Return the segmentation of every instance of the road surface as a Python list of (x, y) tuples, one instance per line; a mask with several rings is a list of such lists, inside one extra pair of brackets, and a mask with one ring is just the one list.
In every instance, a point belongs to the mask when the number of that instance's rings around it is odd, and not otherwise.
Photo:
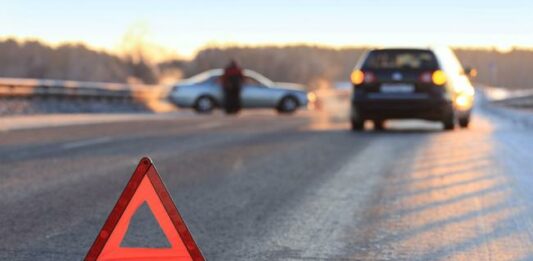
[[(0, 260), (81, 260), (92, 243), (140, 158), (148, 154), (153, 160), (204, 255), (212, 260), (533, 260), (533, 133), (530, 127), (481, 113), (475, 114), (471, 129), (443, 132), (439, 125), (415, 122), (392, 122), (386, 132), (350, 133), (344, 117), (328, 113), (302, 112), (292, 116), (280, 116), (268, 111), (257, 111), (230, 118), (220, 115), (149, 119), (6, 131), (0, 132)], [(134, 218), (123, 245), (161, 247), (168, 245), (148, 210), (143, 206)]]

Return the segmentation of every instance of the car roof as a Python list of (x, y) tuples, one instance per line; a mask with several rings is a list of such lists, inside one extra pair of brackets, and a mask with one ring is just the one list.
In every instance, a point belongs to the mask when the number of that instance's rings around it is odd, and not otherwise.
[(434, 49), (430, 47), (383, 47), (381, 48), (376, 48), (369, 50), (372, 51), (431, 51)]
[(432, 51), (436, 53), (437, 52), (445, 50), (450, 50), (450, 47), (445, 45), (424, 45), (426, 46), (420, 45), (410, 45), (408, 46), (391, 46), (374, 48), (369, 50), (370, 51), (388, 50), (395, 51)]
[[(214, 76), (219, 76), (223, 75), (224, 71), (224, 69), (218, 68), (217, 69), (213, 69), (205, 71), (199, 74), (193, 76), (189, 78), (183, 80), (179, 83), (185, 84), (198, 82), (208, 78), (210, 78)], [(260, 74), (252, 70), (247, 69), (243, 69), (243, 74), (246, 76), (251, 77), (257, 80), (263, 84), (267, 86), (273, 86), (274, 84), (271, 80)]]

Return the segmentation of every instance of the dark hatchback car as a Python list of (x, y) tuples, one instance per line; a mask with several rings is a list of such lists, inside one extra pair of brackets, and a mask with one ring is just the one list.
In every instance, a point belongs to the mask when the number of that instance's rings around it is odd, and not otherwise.
[(470, 70), (464, 70), (453, 52), (448, 48), (427, 48), (423, 49), (404, 48), (369, 50), (360, 60), (351, 75), (351, 80), (353, 87), (351, 118), (351, 130), (363, 130), (366, 119), (373, 121), (374, 129), (383, 129), (385, 121), (389, 119), (421, 119), (442, 122), (444, 129), (449, 130), (454, 129), (457, 122), (460, 127), (466, 128), (469, 124), (474, 97), (474, 90), (469, 79)]

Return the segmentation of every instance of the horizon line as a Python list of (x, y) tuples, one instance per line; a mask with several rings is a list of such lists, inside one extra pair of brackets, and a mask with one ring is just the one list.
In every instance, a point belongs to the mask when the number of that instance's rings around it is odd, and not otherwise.
[[(172, 48), (160, 45), (156, 45), (151, 47), (147, 45), (147, 49), (163, 51), (167, 53), (166, 58), (155, 59), (159, 62), (167, 60), (192, 60), (203, 50), (214, 48), (261, 48), (274, 47), (278, 48), (289, 47), (297, 47), (302, 46), (341, 50), (344, 49), (364, 49), (390, 47), (405, 47), (414, 46), (418, 47), (445, 46), (455, 49), (478, 50), (489, 50), (496, 51), (500, 53), (507, 53), (518, 50), (533, 51), (533, 45), (525, 45), (517, 44), (503, 47), (496, 44), (476, 45), (478, 44), (418, 44), (372, 44), (368, 43), (346, 44), (338, 44), (298, 41), (279, 42), (250, 43), (242, 42), (230, 42), (208, 41), (198, 47), (188, 55), (178, 52), (179, 48)], [(94, 45), (82, 40), (49, 41), (40, 37), (22, 37), (9, 35), (7, 36), (0, 36), (0, 41), (7, 41), (12, 40), (18, 43), (37, 42), (46, 46), (53, 48), (70, 45), (80, 45), (94, 51), (103, 52), (117, 56), (121, 56), (125, 54), (116, 46), (114, 47)], [(148, 44), (153, 45), (153, 43)]]

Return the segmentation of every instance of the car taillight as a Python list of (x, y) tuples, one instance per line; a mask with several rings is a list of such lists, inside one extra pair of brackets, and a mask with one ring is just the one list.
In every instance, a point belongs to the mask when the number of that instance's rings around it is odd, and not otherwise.
[(364, 83), (372, 83), (376, 81), (376, 76), (371, 72), (364, 72), (360, 70), (354, 70), (351, 75), (351, 80), (352, 84), (356, 85), (360, 85)]
[(442, 70), (437, 70), (435, 71), (431, 71), (422, 73), (419, 78), (419, 81), (423, 83), (439, 85), (443, 85), (447, 82), (447, 78), (445, 74)]
[(436, 85), (443, 85), (446, 83), (447, 79), (446, 75), (445, 74), (442, 70), (437, 70), (432, 73), (432, 82)]
[(377, 79), (375, 75), (373, 74), (375, 73), (370, 72), (366, 72), (365, 74), (365, 78), (364, 82), (367, 83), (374, 83)]
[(352, 84), (357, 85), (359, 85), (363, 83), (364, 82), (365, 74), (360, 70), (354, 70), (351, 74), (351, 76), (350, 76)]
[(428, 83), (426, 84), (432, 83), (432, 72), (425, 72), (421, 74), (419, 78), (419, 81), (423, 83)]

